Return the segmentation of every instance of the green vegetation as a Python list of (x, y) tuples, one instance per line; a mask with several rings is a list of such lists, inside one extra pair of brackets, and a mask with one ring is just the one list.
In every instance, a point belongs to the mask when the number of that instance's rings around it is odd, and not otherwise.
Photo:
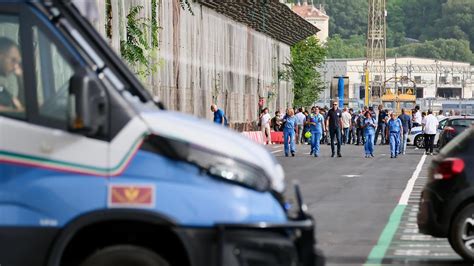
[(324, 87), (319, 73), (315, 68), (320, 67), (326, 55), (326, 49), (322, 47), (316, 37), (312, 36), (298, 43), (291, 48), (291, 60), (287, 66), (286, 76), (291, 78), (294, 83), (294, 106), (310, 106), (318, 99), (320, 91), (322, 91)]
[[(392, 56), (396, 54), (406, 56), (418, 56), (442, 59), (474, 62), (474, 7), (474, 0), (388, 0), (387, 5), (388, 16), (387, 21), (387, 40), (388, 54)], [(365, 39), (367, 27), (368, 0), (325, 0), (326, 11), (330, 17), (330, 39), (327, 44), (329, 57), (337, 58), (350, 57), (364, 57), (361, 51), (365, 51)], [(315, 5), (323, 0), (313, 0)], [(415, 41), (420, 43), (409, 43)]]
[(149, 36), (153, 29), (157, 29), (150, 23), (155, 19), (147, 19), (139, 15), (143, 8), (143, 6), (134, 6), (130, 8), (129, 13), (126, 17), (126, 38), (120, 42), (120, 52), (123, 59), (128, 62), (129, 65), (135, 69), (137, 75), (143, 80), (151, 74), (155, 72), (157, 69), (156, 65), (150, 59), (156, 54), (158, 47), (157, 35), (151, 33), (151, 43), (149, 40)]
[(413, 56), (426, 58), (439, 59), (447, 59), (457, 61), (465, 61), (474, 63), (474, 55), (471, 51), (469, 47), (469, 42), (465, 40), (447, 39), (438, 39), (433, 41), (427, 41), (422, 43), (410, 44), (388, 50), (386, 54), (390, 57), (394, 57), (395, 55), (402, 56)]

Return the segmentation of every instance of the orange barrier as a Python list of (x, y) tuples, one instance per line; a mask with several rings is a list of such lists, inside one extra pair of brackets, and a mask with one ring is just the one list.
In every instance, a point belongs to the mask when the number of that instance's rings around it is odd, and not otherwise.
[(242, 136), (243, 135), (259, 144), (265, 144), (265, 139), (262, 131), (246, 131), (242, 132)]
[(271, 132), (271, 139), (272, 143), (277, 144), (283, 144), (283, 132)]

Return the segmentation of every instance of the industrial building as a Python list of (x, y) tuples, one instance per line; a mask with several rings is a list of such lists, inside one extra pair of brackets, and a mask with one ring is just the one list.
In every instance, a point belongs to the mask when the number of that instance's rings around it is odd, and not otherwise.
[[(441, 106), (441, 102), (457, 102), (474, 98), (474, 67), (470, 63), (410, 57), (402, 57), (398, 58), (387, 58), (386, 62), (385, 77), (385, 81), (382, 75), (374, 75), (370, 77), (378, 85), (371, 89), (371, 103), (378, 103), (383, 93), (382, 87), (389, 88), (392, 92), (410, 89), (417, 97), (417, 103), (424, 105), (432, 104), (430, 105)], [(364, 73), (365, 69), (366, 59), (326, 59), (324, 67), (320, 71), (326, 86), (325, 92), (321, 94), (322, 98), (322, 102), (328, 102), (331, 97), (331, 91), (334, 91), (338, 77), (345, 77), (347, 89), (345, 102), (352, 106), (356, 107), (361, 105), (365, 97), (365, 77)], [(396, 76), (398, 82), (394, 82)]]

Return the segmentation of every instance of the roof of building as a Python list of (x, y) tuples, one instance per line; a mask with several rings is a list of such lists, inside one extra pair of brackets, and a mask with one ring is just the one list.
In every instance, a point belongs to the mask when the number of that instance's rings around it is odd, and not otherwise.
[(217, 12), (225, 15), (236, 21), (244, 24), (255, 30), (263, 33), (277, 40), (289, 45), (293, 45), (302, 40), (317, 33), (319, 29), (304, 19), (292, 12), (289, 7), (277, 0), (266, 0), (262, 1), (248, 0), (242, 0), (238, 1), (232, 0), (197, 0), (198, 3), (213, 9)]
[(303, 4), (299, 4), (292, 7), (292, 11), (299, 15), (300, 16), (306, 19), (316, 18), (320, 18), (329, 19), (329, 16), (325, 14), (322, 10), (317, 9), (314, 5), (310, 4), (308, 4), (305, 0)]

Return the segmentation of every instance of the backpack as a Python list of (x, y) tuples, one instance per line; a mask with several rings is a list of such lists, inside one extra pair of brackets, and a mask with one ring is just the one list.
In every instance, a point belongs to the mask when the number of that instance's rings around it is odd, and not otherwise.
[(365, 116), (361, 115), (359, 115), (358, 118), (358, 125), (361, 129), (364, 125)]

